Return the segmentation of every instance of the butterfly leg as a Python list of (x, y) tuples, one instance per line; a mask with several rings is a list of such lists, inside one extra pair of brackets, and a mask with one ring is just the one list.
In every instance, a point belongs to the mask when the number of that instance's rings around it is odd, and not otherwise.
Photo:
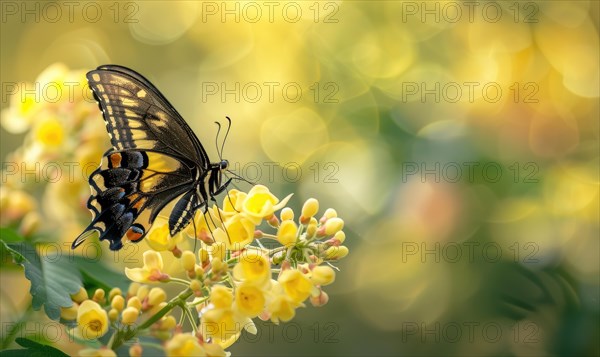
[(216, 201), (213, 197), (223, 192), (228, 186), (231, 183), (232, 179), (233, 178), (230, 178), (216, 190), (211, 197), (211, 200)]

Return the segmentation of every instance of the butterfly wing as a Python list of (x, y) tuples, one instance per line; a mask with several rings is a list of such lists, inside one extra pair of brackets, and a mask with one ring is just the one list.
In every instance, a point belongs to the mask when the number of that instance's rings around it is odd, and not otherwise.
[(100, 233), (100, 240), (110, 240), (110, 249), (115, 250), (121, 249), (123, 236), (131, 241), (138, 242), (146, 235), (159, 212), (170, 202), (180, 196), (168, 221), (172, 235), (184, 228), (189, 222), (197, 206), (188, 205), (197, 201), (195, 189), (196, 179), (203, 176), (208, 169), (209, 160), (205, 150), (193, 132), (164, 96), (143, 76), (125, 67), (111, 65), (101, 67), (87, 74), (88, 81), (102, 112), (113, 148), (104, 155), (101, 167), (91, 174), (89, 181), (92, 191), (88, 206), (93, 214), (93, 221), (72, 244), (72, 248), (78, 247), (94, 230)]
[(185, 162), (191, 162), (204, 170), (208, 168), (209, 160), (205, 150), (191, 129), (180, 115), (159, 91), (151, 83), (138, 73), (124, 67), (112, 65), (105, 65), (87, 73), (87, 78), (91, 89), (102, 111), (112, 145), (115, 150), (134, 149), (152, 150), (176, 157)]
[(109, 150), (103, 158), (101, 166), (91, 174), (89, 181), (92, 193), (88, 201), (88, 208), (92, 211), (93, 220), (80, 236), (73, 242), (72, 247), (76, 248), (94, 231), (100, 232), (100, 240), (109, 240), (111, 250), (118, 250), (123, 246), (122, 238), (124, 237), (133, 242), (138, 242), (146, 235), (159, 212), (170, 202), (179, 196), (185, 197), (189, 192), (193, 192), (194, 182), (192, 178), (191, 170), (185, 163), (167, 155), (151, 151), (129, 149), (122, 151)]

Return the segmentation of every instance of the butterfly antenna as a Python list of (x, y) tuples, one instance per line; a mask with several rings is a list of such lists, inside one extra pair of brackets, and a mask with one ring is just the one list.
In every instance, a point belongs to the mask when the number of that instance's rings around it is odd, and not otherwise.
[(228, 135), (229, 134), (232, 123), (230, 118), (226, 116), (226, 118), (228, 122), (228, 127), (225, 134), (224, 138), (222, 142), (221, 149), (221, 155), (223, 154), (224, 148)]
[(221, 128), (221, 124), (219, 122), (215, 121), (215, 125), (216, 123), (218, 127), (218, 129), (215, 140), (215, 145), (217, 152), (218, 155), (220, 160), (222, 160), (221, 153), (219, 151), (218, 141), (219, 135)]
[(236, 179), (243, 181), (251, 185), (256, 185), (256, 183), (250, 181), (235, 173), (229, 170), (225, 170), (229, 173)]

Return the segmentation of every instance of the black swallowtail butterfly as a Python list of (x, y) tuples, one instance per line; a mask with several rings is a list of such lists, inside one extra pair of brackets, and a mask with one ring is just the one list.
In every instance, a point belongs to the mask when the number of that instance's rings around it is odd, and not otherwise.
[(123, 245), (122, 238), (137, 243), (144, 238), (158, 214), (170, 201), (177, 200), (167, 222), (172, 237), (188, 225), (199, 207), (208, 207), (208, 200), (225, 190), (231, 179), (222, 184), (222, 172), (228, 168), (227, 160), (211, 163), (204, 148), (189, 126), (162, 94), (144, 77), (131, 69), (115, 65), (104, 65), (87, 73), (88, 82), (103, 114), (112, 147), (104, 155), (100, 167), (91, 174), (89, 181), (92, 192), (87, 204), (93, 215), (92, 223), (72, 242), (72, 249), (76, 248), (94, 231), (100, 232), (99, 240), (109, 240), (111, 250), (120, 250)]

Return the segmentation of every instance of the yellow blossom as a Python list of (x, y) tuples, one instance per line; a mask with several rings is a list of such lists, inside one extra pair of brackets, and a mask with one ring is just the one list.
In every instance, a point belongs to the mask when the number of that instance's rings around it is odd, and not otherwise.
[(80, 304), (77, 314), (77, 325), (75, 333), (81, 338), (90, 340), (100, 338), (108, 331), (109, 323), (107, 312), (101, 308), (99, 304), (91, 300), (86, 300)]
[(56, 148), (62, 145), (64, 141), (65, 135), (65, 130), (64, 126), (58, 118), (54, 117), (49, 117), (37, 123), (33, 131), (34, 135), (34, 140), (45, 148)]
[(144, 252), (143, 257), (144, 264), (142, 268), (125, 268), (125, 274), (132, 281), (140, 283), (154, 283), (160, 280), (168, 279), (168, 276), (162, 272), (163, 266), (163, 261), (161, 255), (155, 251), (149, 250)]
[(211, 290), (210, 299), (213, 305), (217, 308), (231, 308), (233, 301), (233, 295), (230, 289), (222, 285), (214, 285)]
[(242, 207), (243, 211), (255, 224), (259, 224), (263, 218), (266, 218), (270, 216), (277, 210), (285, 206), (285, 205), (292, 195), (289, 195), (281, 201), (271, 193), (268, 188), (262, 185), (255, 185), (248, 193), (246, 198), (243, 203)]
[(281, 321), (286, 322), (291, 320), (295, 315), (295, 310), (299, 305), (290, 298), (290, 297), (283, 294), (277, 294), (268, 304), (266, 309), (270, 316), (272, 322), (277, 324)]
[(211, 338), (213, 342), (218, 344), (225, 348), (226, 348), (233, 344), (239, 337), (245, 320), (235, 314), (235, 312), (230, 308), (212, 308), (203, 311), (201, 316), (200, 331), (204, 337)]
[(202, 356), (206, 356), (206, 353), (200, 343), (197, 337), (190, 334), (182, 334), (176, 334), (173, 338), (166, 342), (165, 347), (165, 352), (168, 357), (173, 357)]
[(226, 216), (231, 216), (238, 213), (242, 211), (242, 206), (247, 196), (247, 194), (236, 189), (231, 189), (228, 193), (223, 199), (223, 205), (222, 203), (223, 211)]
[(252, 318), (258, 316), (263, 311), (265, 303), (265, 298), (262, 290), (251, 283), (243, 282), (235, 288), (235, 306), (240, 313)]
[(217, 242), (220, 242), (225, 244), (226, 249), (233, 250), (238, 250), (242, 249), (254, 240), (254, 234), (255, 226), (252, 221), (241, 214), (237, 214), (226, 220), (224, 224), (225, 230), (218, 228), (214, 231), (214, 237)]
[(299, 270), (293, 269), (289, 269), (282, 272), (277, 281), (281, 284), (286, 295), (290, 297), (295, 303), (300, 303), (307, 299), (311, 293), (314, 287), (310, 280), (303, 274)]
[(229, 355), (224, 351), (222, 346), (218, 344), (214, 343), (205, 343), (203, 346), (205, 350), (207, 357), (225, 357)]
[(250, 250), (243, 251), (239, 258), (239, 262), (235, 266), (233, 270), (234, 277), (238, 280), (244, 280), (260, 285), (269, 282), (271, 277), (271, 271), (269, 258), (259, 251), (254, 249), (248, 249)]
[(172, 237), (170, 235), (168, 224), (163, 224), (157, 226), (151, 230), (146, 238), (147, 243), (153, 250), (158, 251), (170, 251), (174, 249), (178, 243), (182, 241), (184, 237), (181, 232)]
[(282, 245), (286, 246), (290, 246), (296, 243), (297, 235), (298, 230), (295, 222), (291, 220), (282, 221), (277, 232), (277, 239)]

